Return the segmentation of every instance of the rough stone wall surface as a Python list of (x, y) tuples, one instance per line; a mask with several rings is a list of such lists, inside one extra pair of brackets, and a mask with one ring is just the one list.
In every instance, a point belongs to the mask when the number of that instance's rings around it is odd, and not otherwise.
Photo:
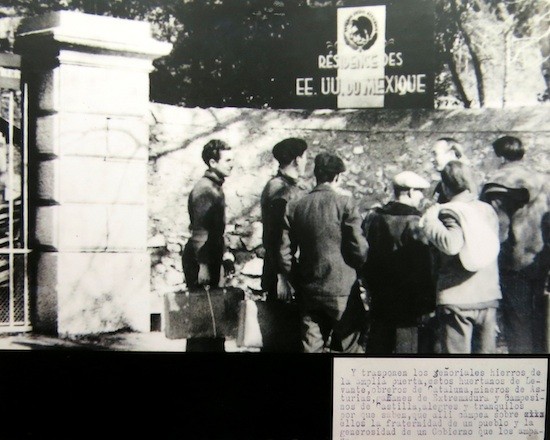
[(322, 151), (333, 151), (345, 160), (347, 171), (342, 177), (342, 189), (352, 193), (362, 212), (391, 198), (391, 177), (402, 170), (416, 171), (430, 180), (435, 188), (438, 177), (431, 160), (431, 145), (439, 137), (453, 137), (462, 143), (480, 181), (499, 165), (490, 143), (501, 135), (508, 134), (518, 136), (529, 149), (524, 160), (534, 169), (544, 172), (550, 171), (550, 122), (547, 106), (501, 110), (322, 110), (312, 111), (290, 110), (280, 111), (230, 108), (216, 109), (183, 108), (151, 103), (151, 131), (149, 173), (149, 247), (152, 257), (152, 292), (159, 298), (152, 306), (160, 310), (162, 293), (184, 288), (180, 252), (189, 235), (187, 205), (188, 194), (206, 168), (200, 157), (203, 145), (212, 138), (225, 139), (235, 150), (235, 166), (224, 186), (226, 194), (228, 221), (226, 237), (229, 249), (236, 257), (236, 275), (232, 282), (253, 291), (258, 290), (262, 255), (259, 198), (265, 184), (278, 168), (271, 154), (272, 145), (284, 138), (294, 136), (305, 138), (309, 146), (309, 158), (306, 185), (313, 187), (313, 156)]

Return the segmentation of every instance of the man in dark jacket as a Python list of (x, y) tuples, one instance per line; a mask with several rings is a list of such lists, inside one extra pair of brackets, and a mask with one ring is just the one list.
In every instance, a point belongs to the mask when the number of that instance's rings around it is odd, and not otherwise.
[(429, 188), (429, 182), (413, 172), (406, 171), (394, 176), (393, 184), (396, 200), (376, 209), (369, 220), (368, 225), (364, 222), (364, 232), (369, 245), (367, 261), (364, 271), (364, 275), (371, 298), (371, 324), (367, 347), (367, 352), (383, 354), (418, 352), (418, 325), (422, 316), (435, 310), (435, 287), (431, 269), (431, 260), (429, 246), (418, 226), (421, 214), (418, 208), (423, 197), (423, 190)]
[(284, 215), (288, 202), (304, 194), (302, 187), (298, 183), (298, 179), (304, 174), (307, 157), (307, 144), (303, 139), (289, 138), (281, 141), (274, 146), (273, 155), (279, 164), (277, 175), (270, 179), (265, 186), (261, 196), (261, 208), (263, 228), (263, 244), (265, 251), (264, 264), (262, 276), (262, 289), (267, 292), (269, 301), (277, 299), (278, 285), (281, 299), (287, 300), (290, 293), (288, 282), (284, 276), (279, 264), (278, 253), (280, 248)]
[[(203, 147), (202, 158), (208, 168), (204, 175), (197, 183), (189, 195), (188, 206), (191, 235), (183, 251), (182, 262), (185, 279), (188, 289), (192, 291), (200, 289), (204, 286), (216, 287), (220, 284), (222, 260), (224, 252), (225, 210), (225, 199), (222, 186), (226, 177), (230, 174), (233, 164), (233, 153), (228, 145), (220, 140), (211, 140)], [(224, 351), (224, 338), (192, 338), (187, 340), (187, 351)]]
[(361, 218), (351, 197), (337, 192), (338, 177), (345, 169), (342, 160), (333, 154), (321, 153), (315, 159), (314, 173), (318, 184), (311, 192), (300, 199), (289, 203), (286, 210), (280, 254), (281, 266), (286, 276), (290, 277), (296, 287), (298, 302), (302, 319), (302, 343), (304, 352), (321, 352), (327, 348), (332, 351), (348, 353), (359, 353), (363, 351), (361, 344), (361, 330), (364, 326), (364, 311), (357, 284), (357, 271), (366, 261), (367, 243), (361, 232)]
[(263, 340), (263, 346), (262, 351), (298, 351), (301, 345), (299, 337), (299, 322), (295, 304), (291, 302), (293, 296), (292, 287), (281, 269), (278, 256), (281, 243), (282, 231), (284, 216), (288, 202), (299, 197), (305, 193), (298, 179), (304, 174), (307, 157), (307, 144), (303, 139), (293, 138), (287, 138), (277, 143), (272, 150), (274, 157), (279, 164), (277, 175), (270, 179), (265, 186), (261, 196), (261, 207), (263, 230), (263, 244), (265, 251), (262, 279), (262, 288), (267, 294), (266, 315), (260, 322)]
[(482, 191), (481, 199), (491, 204), (499, 216), (501, 249), (499, 259), (500, 282), (503, 296), (502, 305), (504, 333), (510, 353), (537, 353), (546, 352), (550, 349), (547, 334), (547, 297), (544, 286), (550, 269), (550, 182), (549, 176), (524, 167), (521, 160), (526, 152), (520, 139), (512, 136), (503, 136), (493, 143), (494, 153), (504, 161), (500, 168), (490, 176)]

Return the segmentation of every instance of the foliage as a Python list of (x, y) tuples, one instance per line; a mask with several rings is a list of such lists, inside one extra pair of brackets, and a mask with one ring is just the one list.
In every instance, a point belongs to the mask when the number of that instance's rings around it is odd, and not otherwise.
[(242, 2), (208, 2), (206, 9), (204, 3), (194, 2), (180, 5), (173, 10), (174, 17), (183, 25), (177, 37), (171, 56), (160, 62), (165, 71), (152, 76), (153, 84), (158, 84), (159, 95), (152, 97), (166, 102), (173, 102), (179, 100), (189, 106), (248, 106), (263, 107), (272, 97), (269, 88), (272, 62), (270, 58), (281, 49), (280, 43), (285, 39), (285, 29), (289, 27), (286, 15), (287, 10), (281, 1), (247, 1), (244, 8)]
[[(70, 9), (90, 13), (151, 21), (155, 38), (174, 43), (173, 54), (155, 62), (156, 69), (152, 74), (152, 99), (161, 102), (191, 106), (236, 106), (263, 107), (270, 103), (274, 93), (270, 86), (273, 70), (277, 68), (277, 54), (292, 45), (288, 16), (300, 8), (312, 10), (328, 6), (347, 6), (358, 4), (356, 0), (68, 0), (4, 0), (0, 14), (33, 15), (53, 10)], [(435, 86), (436, 106), (491, 107), (531, 104), (549, 99), (550, 63), (550, 3), (546, 0), (434, 0), (436, 16), (436, 82)]]
[[(543, 76), (548, 69), (550, 30), (550, 3), (545, 0), (436, 0), (436, 23), (437, 65), (441, 74), (438, 89), (447, 95), (455, 95), (464, 107), (505, 107), (513, 105), (529, 105), (545, 99), (548, 94), (548, 84)], [(452, 82), (453, 88), (447, 86)]]

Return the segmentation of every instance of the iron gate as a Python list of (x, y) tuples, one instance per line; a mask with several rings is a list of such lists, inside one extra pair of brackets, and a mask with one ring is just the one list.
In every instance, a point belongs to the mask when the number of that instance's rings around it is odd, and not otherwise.
[(15, 332), (31, 330), (28, 273), (28, 213), (28, 117), (27, 85), (20, 82), (20, 57), (12, 54), (0, 54), (0, 77), (2, 134), (0, 138), (0, 332)]

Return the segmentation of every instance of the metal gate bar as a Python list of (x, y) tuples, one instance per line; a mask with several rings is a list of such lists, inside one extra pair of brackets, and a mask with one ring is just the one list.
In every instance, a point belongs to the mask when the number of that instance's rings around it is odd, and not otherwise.
[[(15, 90), (8, 91), (8, 133), (7, 146), (8, 150), (7, 191), (7, 219), (2, 216), (0, 220), (7, 221), (7, 243), (2, 239), (2, 245), (7, 244), (7, 247), (0, 247), (0, 255), (8, 259), (8, 283), (7, 320), (0, 321), (0, 332), (18, 332), (31, 330), (29, 299), (28, 268), (28, 255), (30, 251), (28, 247), (28, 105), (27, 87), (24, 83), (21, 98), (21, 174), (21, 189), (20, 200), (16, 203), (15, 178), (15, 145), (14, 138), (15, 116)], [(16, 225), (18, 225), (18, 247), (15, 243)]]
[(13, 239), (14, 207), (13, 201), (14, 191), (14, 178), (13, 174), (14, 162), (14, 144), (13, 140), (14, 134), (14, 127), (15, 121), (14, 117), (15, 105), (14, 92), (10, 90), (9, 95), (8, 148), (8, 188), (9, 192), (8, 211), (9, 215), (8, 220), (8, 232), (9, 262), (8, 266), (9, 270), (9, 323), (11, 327), (15, 324), (14, 313), (15, 302), (14, 297), (15, 293), (14, 270)]
[[(28, 200), (28, 132), (28, 87), (27, 82), (23, 83), (22, 108), (22, 186), (21, 190), (22, 194), (22, 217), (23, 249), (29, 254), (28, 245), (28, 227), (29, 223)], [(28, 270), (28, 258), (25, 254), (24, 261), (24, 325), (30, 327), (29, 283)]]

